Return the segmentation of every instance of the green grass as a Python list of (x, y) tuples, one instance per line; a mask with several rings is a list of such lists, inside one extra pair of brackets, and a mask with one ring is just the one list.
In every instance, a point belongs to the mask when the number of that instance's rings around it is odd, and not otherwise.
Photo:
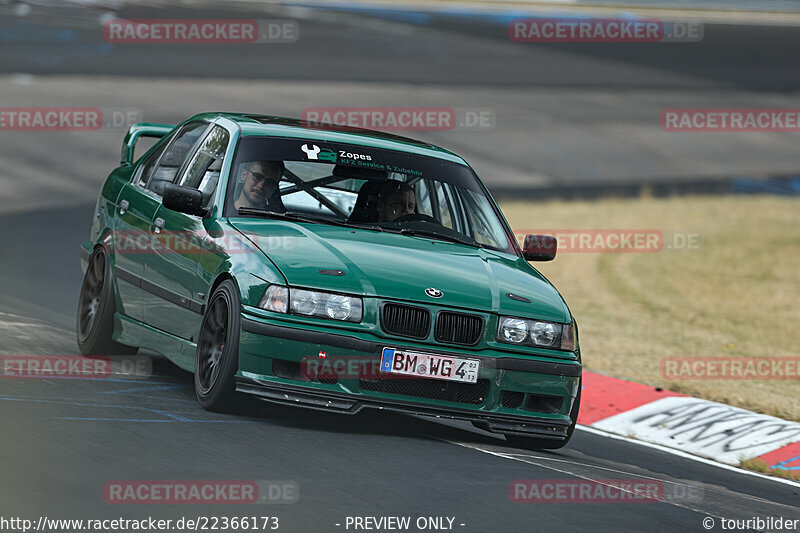
[(783, 469), (776, 469), (770, 468), (766, 462), (760, 459), (752, 459), (748, 460), (744, 460), (740, 462), (740, 467), (762, 473), (796, 481), (800, 481), (800, 472), (795, 472), (791, 470)]
[(530, 229), (625, 229), (660, 230), (667, 244), (672, 243), (672, 235), (699, 234), (701, 244), (697, 248), (678, 251), (666, 248), (656, 253), (560, 253), (552, 263), (533, 263), (562, 293), (579, 323), (582, 353), (586, 369), (733, 405), (800, 422), (800, 383), (796, 380), (747, 381), (743, 380), (669, 380), (660, 375), (659, 360), (668, 356), (800, 356), (797, 340), (800, 329), (800, 200), (768, 196), (731, 196), (727, 197), (679, 197), (663, 199), (608, 199), (596, 201), (528, 203), (507, 202), (500, 205), (515, 231)]

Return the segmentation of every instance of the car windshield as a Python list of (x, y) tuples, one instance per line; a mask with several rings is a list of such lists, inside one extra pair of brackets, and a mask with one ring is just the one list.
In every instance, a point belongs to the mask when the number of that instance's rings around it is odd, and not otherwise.
[(227, 195), (225, 216), (263, 216), (359, 227), (453, 242), (516, 254), (511, 236), (494, 205), (472, 171), (466, 166), (430, 157), (347, 144), (262, 137), (242, 137), (237, 148)]

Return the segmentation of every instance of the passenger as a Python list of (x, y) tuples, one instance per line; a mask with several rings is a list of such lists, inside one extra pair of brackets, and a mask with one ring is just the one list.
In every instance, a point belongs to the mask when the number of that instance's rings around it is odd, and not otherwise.
[(399, 218), (416, 212), (416, 197), (413, 188), (405, 182), (393, 180), (389, 180), (381, 190), (378, 200), (378, 222), (385, 222), (393, 221)]

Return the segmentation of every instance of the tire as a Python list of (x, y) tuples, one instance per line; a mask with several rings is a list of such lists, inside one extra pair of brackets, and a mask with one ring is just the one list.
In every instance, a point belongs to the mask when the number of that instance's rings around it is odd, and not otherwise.
[(230, 280), (225, 280), (215, 290), (210, 298), (202, 323), (198, 339), (195, 362), (194, 382), (197, 401), (207, 410), (218, 412), (228, 412), (233, 410), (238, 396), (235, 390), (235, 374), (238, 368), (239, 335), (241, 330), (240, 319), (240, 301), (235, 284)]
[(76, 325), (76, 336), (79, 349), (83, 355), (134, 355), (139, 348), (122, 344), (112, 340), (114, 328), (114, 314), (116, 310), (116, 300), (108, 255), (104, 248), (98, 246), (90, 257), (80, 292)]
[(516, 447), (527, 449), (536, 449), (540, 450), (549, 449), (559, 449), (565, 446), (570, 440), (575, 429), (580, 407), (582, 384), (582, 377), (578, 385), (578, 390), (575, 401), (570, 412), (570, 418), (572, 422), (568, 429), (566, 438), (561, 440), (540, 438), (506, 434), (505, 437), (508, 443)]

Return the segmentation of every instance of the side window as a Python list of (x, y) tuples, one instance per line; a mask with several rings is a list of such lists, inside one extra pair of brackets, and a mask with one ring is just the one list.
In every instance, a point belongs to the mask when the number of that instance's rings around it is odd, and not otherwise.
[(178, 133), (163, 154), (157, 166), (149, 177), (148, 175), (147, 188), (160, 196), (163, 192), (164, 186), (168, 183), (172, 183), (178, 171), (184, 162), (192, 148), (206, 129), (209, 124), (202, 122), (193, 122), (184, 126)]
[(430, 216), (434, 218), (438, 218), (433, 211), (428, 183), (428, 180), (423, 179), (418, 181), (415, 186), (416, 202), (416, 207), (418, 213)]
[(182, 186), (196, 188), (203, 192), (204, 206), (208, 207), (218, 184), (223, 160), (229, 141), (229, 135), (226, 129), (216, 125), (203, 141), (178, 182)]
[(437, 181), (435, 186), (436, 194), (436, 200), (438, 204), (441, 219), (440, 223), (446, 227), (453, 229), (455, 229), (454, 224), (454, 216), (452, 206), (450, 191), (445, 191), (443, 183)]
[(417, 210), (419, 213), (431, 216), (439, 221), (444, 226), (454, 230), (452, 211), (449, 200), (443, 187), (442, 182), (426, 179), (418, 181), (416, 185), (417, 205)]
[(462, 189), (462, 198), (465, 204), (465, 210), (467, 214), (472, 231), (472, 235), (476, 242), (497, 248), (503, 248), (508, 239), (504, 229), (497, 217), (493, 215), (491, 206), (485, 196), (475, 193), (472, 191)]
[(155, 150), (142, 165), (135, 180), (135, 185), (145, 188), (161, 155), (169, 144), (169, 139), (166, 142), (162, 143), (160, 147)]

